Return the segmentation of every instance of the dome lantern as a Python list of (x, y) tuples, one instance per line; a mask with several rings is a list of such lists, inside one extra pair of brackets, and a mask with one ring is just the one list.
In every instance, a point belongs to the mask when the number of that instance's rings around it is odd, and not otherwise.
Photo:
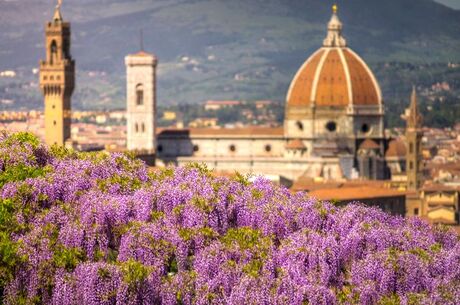
[(337, 5), (334, 5), (332, 9), (333, 13), (331, 19), (328, 24), (328, 33), (326, 38), (323, 43), (324, 48), (325, 47), (346, 47), (346, 41), (344, 37), (342, 35), (342, 30), (343, 26), (337, 14), (337, 9), (338, 11)]

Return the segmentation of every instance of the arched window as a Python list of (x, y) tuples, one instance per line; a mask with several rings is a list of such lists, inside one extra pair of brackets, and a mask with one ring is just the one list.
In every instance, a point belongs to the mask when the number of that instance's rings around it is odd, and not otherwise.
[(411, 153), (412, 155), (414, 148), (414, 146), (412, 142), (409, 144), (409, 153)]
[(370, 131), (370, 127), (369, 124), (365, 123), (363, 124), (362, 124), (361, 128), (361, 132), (364, 133), (368, 133)]
[(137, 123), (135, 123), (135, 132), (138, 133), (139, 131), (139, 127)]
[(296, 124), (297, 128), (301, 131), (303, 131), (304, 127), (302, 123), (303, 122), (297, 121)]
[(57, 53), (57, 44), (55, 40), (54, 39), (51, 43), (50, 48), (50, 63), (51, 65), (56, 61), (58, 60)]
[(136, 105), (143, 105), (144, 103), (144, 86), (142, 84), (138, 84), (136, 87)]
[(145, 131), (145, 125), (143, 122), (141, 125), (141, 132), (144, 133)]

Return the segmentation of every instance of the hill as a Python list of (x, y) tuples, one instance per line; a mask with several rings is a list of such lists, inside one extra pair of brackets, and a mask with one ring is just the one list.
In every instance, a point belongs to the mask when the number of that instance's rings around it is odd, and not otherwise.
[[(74, 101), (77, 108), (124, 107), (124, 55), (137, 51), (139, 44), (139, 29), (144, 29), (146, 49), (153, 52), (160, 58), (159, 77), (159, 104), (190, 102), (194, 103), (209, 99), (269, 99), (284, 100), (289, 83), (298, 68), (309, 55), (322, 44), (330, 14), (330, 2), (314, 0), (254, 0), (250, 1), (198, 0), (83, 0), (64, 3), (63, 14), (65, 19), (73, 22), (73, 52), (79, 72)], [(420, 64), (460, 62), (460, 12), (430, 0), (391, 0), (383, 1), (349, 0), (340, 5), (340, 15), (345, 27), (345, 34), (350, 46), (367, 60), (373, 69), (386, 62), (405, 62)], [(51, 18), (53, 7), (49, 0), (0, 1), (0, 69), (20, 69), (22, 78), (34, 83), (36, 77), (29, 72), (43, 55), (43, 22)], [(397, 91), (384, 81), (382, 87), (387, 100), (408, 95), (410, 83), (405, 83)], [(16, 106), (41, 107), (41, 100), (36, 88), (25, 98), (20, 98)], [(376, 70), (379, 79), (384, 79), (389, 75)]]

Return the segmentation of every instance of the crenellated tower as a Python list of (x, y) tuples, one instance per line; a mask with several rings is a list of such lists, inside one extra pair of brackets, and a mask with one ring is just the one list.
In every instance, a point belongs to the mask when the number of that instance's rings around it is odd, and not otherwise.
[(58, 145), (63, 146), (70, 137), (71, 111), (71, 96), (74, 90), (75, 78), (75, 63), (71, 56), (70, 50), (71, 42), (71, 27), (69, 22), (64, 22), (60, 11), (61, 5), (61, 0), (59, 2), (55, 9), (53, 19), (45, 24), (45, 36), (46, 56), (45, 60), (40, 61), (40, 87), (44, 95), (45, 131), (45, 140), (48, 145)]

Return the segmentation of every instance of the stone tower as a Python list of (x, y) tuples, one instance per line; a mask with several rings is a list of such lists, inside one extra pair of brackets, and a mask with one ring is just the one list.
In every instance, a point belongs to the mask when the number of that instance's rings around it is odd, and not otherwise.
[(132, 55), (128, 55), (125, 59), (127, 72), (127, 150), (136, 151), (143, 154), (155, 154), (156, 146), (156, 122), (155, 118), (156, 112), (156, 70), (157, 60), (155, 55), (141, 51)]
[(52, 21), (45, 23), (45, 32), (46, 60), (40, 61), (40, 86), (44, 96), (45, 130), (45, 140), (48, 145), (58, 145), (63, 146), (66, 140), (70, 138), (71, 110), (71, 96), (74, 90), (75, 78), (75, 63), (70, 54), (71, 36), (71, 28), (69, 22), (64, 22), (60, 11), (61, 1), (56, 7)]
[(415, 86), (412, 92), (410, 105), (406, 117), (407, 122), (406, 133), (407, 148), (406, 159), (407, 186), (407, 190), (416, 191), (422, 186), (421, 173), (422, 148), (421, 141), (423, 134), (422, 129), (422, 118), (418, 110), (417, 100)]

